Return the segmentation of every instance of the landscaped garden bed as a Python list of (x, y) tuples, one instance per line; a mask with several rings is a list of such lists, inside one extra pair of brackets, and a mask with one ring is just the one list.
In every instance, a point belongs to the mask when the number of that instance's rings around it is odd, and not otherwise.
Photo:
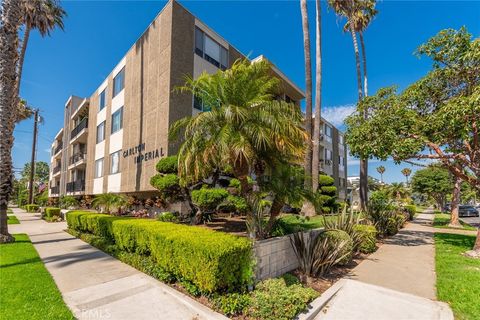
[(16, 234), (14, 243), (0, 245), (0, 318), (5, 319), (36, 319), (40, 320), (49, 319), (74, 319), (73, 315), (63, 301), (62, 296), (26, 234)]
[(15, 215), (7, 215), (7, 220), (8, 218), (7, 223), (10, 224), (20, 224), (20, 223), (18, 219)]
[(436, 263), (437, 287), (437, 296), (439, 300), (449, 303), (454, 312), (456, 319), (463, 320), (471, 320), (478, 319), (480, 312), (480, 305), (479, 301), (480, 293), (480, 259), (473, 259), (463, 255), (466, 251), (471, 250), (475, 241), (475, 236), (453, 234), (435, 233)]

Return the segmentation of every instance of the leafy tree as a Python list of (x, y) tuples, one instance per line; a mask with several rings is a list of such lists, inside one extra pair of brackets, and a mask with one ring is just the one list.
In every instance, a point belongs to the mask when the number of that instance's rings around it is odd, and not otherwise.
[[(347, 140), (352, 154), (362, 157), (376, 157), (384, 160), (391, 156), (396, 162), (420, 159), (437, 160), (456, 177), (468, 183), (476, 189), (480, 189), (480, 133), (478, 129), (480, 125), (480, 38), (473, 39), (464, 27), (458, 30), (450, 29), (441, 31), (417, 49), (417, 54), (429, 57), (433, 60), (433, 69), (424, 77), (413, 84), (399, 95), (394, 88), (381, 89), (375, 96), (364, 99), (356, 112), (347, 119)], [(474, 250), (480, 256), (480, 228)], [(368, 120), (363, 117), (364, 113), (368, 114)]]
[(102, 207), (107, 214), (110, 214), (112, 209), (116, 209), (120, 210), (121, 208), (127, 204), (127, 199), (124, 195), (111, 193), (104, 193), (106, 194), (101, 194), (96, 196), (92, 201), (92, 205), (96, 207)]
[(377, 172), (381, 175), (381, 181), (383, 184), (383, 174), (384, 174), (386, 170), (384, 166), (380, 166), (376, 168)]
[[(35, 163), (35, 168), (34, 181), (37, 182), (48, 183), (49, 179), (49, 165), (45, 162), (41, 161), (39, 161)], [(31, 166), (30, 162), (26, 162), (20, 174), (21, 178), (21, 181), (25, 182), (30, 180), (30, 170)]]
[(291, 163), (299, 163), (303, 160), (306, 135), (303, 126), (300, 109), (293, 104), (275, 100), (274, 94), (279, 88), (279, 80), (270, 75), (270, 65), (265, 61), (251, 62), (244, 60), (237, 60), (230, 69), (212, 74), (204, 73), (196, 79), (189, 78), (181, 91), (192, 93), (212, 110), (176, 121), (169, 132), (174, 139), (183, 128), (184, 141), (178, 153), (178, 174), (183, 185), (209, 177), (216, 171), (231, 166), (233, 175), (240, 181), (242, 197), (246, 195), (252, 190), (247, 178), (252, 171), (258, 176), (262, 176), (266, 168), (274, 166), (280, 161), (287, 161)]
[(433, 165), (423, 169), (417, 170), (412, 177), (411, 186), (414, 192), (426, 195), (433, 198), (437, 204), (437, 207), (441, 209), (444, 207), (447, 196), (452, 192), (453, 188), (453, 182), (451, 176), (447, 170), (438, 166), (433, 166)]

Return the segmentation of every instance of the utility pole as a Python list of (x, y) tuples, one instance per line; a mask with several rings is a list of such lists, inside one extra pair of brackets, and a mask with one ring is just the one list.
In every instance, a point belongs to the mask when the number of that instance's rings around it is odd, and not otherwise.
[(31, 161), (30, 168), (29, 189), (29, 194), (28, 203), (31, 204), (33, 203), (34, 182), (35, 164), (36, 146), (37, 142), (37, 138), (38, 116), (38, 109), (34, 109), (34, 118), (33, 139), (32, 146)]

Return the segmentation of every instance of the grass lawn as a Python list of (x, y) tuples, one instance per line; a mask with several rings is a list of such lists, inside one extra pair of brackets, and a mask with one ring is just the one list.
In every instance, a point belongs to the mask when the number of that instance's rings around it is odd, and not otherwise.
[(30, 241), (27, 235), (23, 234), (15, 234), (16, 242), (8, 244), (0, 244), (0, 318), (7, 319), (74, 319), (73, 315), (65, 304), (59, 291), (51, 276), (46, 269), (44, 265)]
[(449, 303), (455, 314), (455, 318), (461, 320), (474, 319), (478, 319), (480, 312), (480, 260), (463, 257), (462, 253), (471, 249), (475, 241), (475, 236), (435, 233), (436, 260), (437, 286), (438, 299)]
[(433, 225), (436, 228), (460, 229), (467, 230), (471, 230), (476, 231), (477, 229), (461, 221), (459, 222), (462, 224), (463, 228), (452, 228), (447, 226), (450, 222), (450, 214), (446, 214), (437, 212), (436, 211), (434, 220)]
[(18, 224), (20, 223), (17, 217), (13, 215), (8, 215), (7, 218), (8, 218), (7, 223), (10, 224)]

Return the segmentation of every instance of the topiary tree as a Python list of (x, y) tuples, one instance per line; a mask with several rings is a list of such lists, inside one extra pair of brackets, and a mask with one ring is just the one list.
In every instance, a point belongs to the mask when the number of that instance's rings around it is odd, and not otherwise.
[(321, 213), (331, 213), (337, 209), (337, 204), (336, 200), (337, 188), (334, 184), (335, 180), (331, 176), (321, 174), (319, 177), (319, 188), (316, 195), (320, 208)]
[(157, 189), (160, 193), (159, 198), (164, 204), (168, 202), (175, 201), (182, 199), (182, 189), (179, 182), (180, 182), (177, 174), (178, 168), (178, 161), (177, 156), (170, 156), (160, 159), (156, 165), (156, 169), (159, 173), (150, 178), (150, 184)]
[(193, 204), (196, 206), (197, 210), (196, 215), (195, 213), (194, 223), (197, 224), (211, 220), (211, 215), (216, 212), (217, 207), (230, 195), (225, 189), (219, 188), (208, 188), (202, 187), (201, 189), (192, 191), (191, 194)]

